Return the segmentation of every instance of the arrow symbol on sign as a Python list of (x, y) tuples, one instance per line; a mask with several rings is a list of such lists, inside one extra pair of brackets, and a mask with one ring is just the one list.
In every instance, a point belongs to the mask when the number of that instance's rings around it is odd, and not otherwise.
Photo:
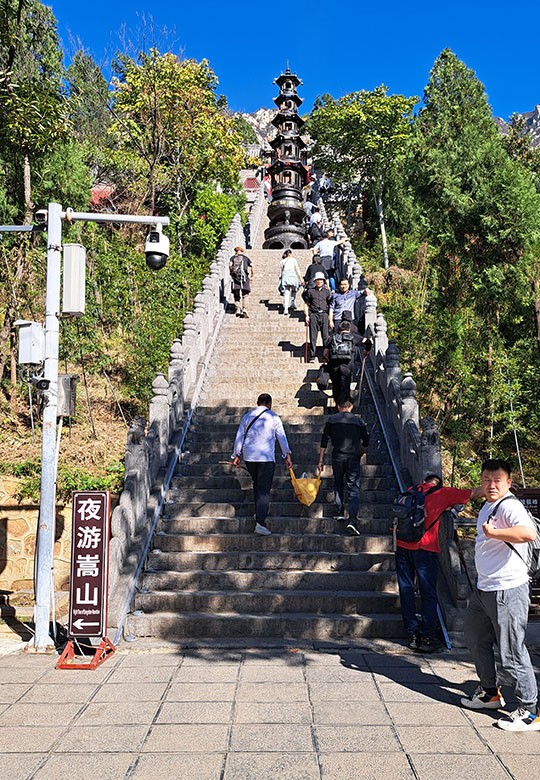
[(80, 618), (72, 624), (78, 630), (83, 630), (83, 628), (95, 626), (99, 627), (100, 623), (98, 622), (86, 622), (81, 618)]

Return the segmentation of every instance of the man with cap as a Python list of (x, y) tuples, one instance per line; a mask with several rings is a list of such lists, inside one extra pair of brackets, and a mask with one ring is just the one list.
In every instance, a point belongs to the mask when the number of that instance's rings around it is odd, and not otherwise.
[(310, 362), (315, 359), (316, 354), (317, 336), (320, 330), (324, 347), (327, 343), (329, 335), (329, 323), (328, 316), (331, 292), (324, 286), (325, 280), (325, 275), (322, 270), (316, 272), (313, 278), (314, 287), (306, 289), (303, 294), (305, 318), (306, 325), (309, 325), (309, 358)]

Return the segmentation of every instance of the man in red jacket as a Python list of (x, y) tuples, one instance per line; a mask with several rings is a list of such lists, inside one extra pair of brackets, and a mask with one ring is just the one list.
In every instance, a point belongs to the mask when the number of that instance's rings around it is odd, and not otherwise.
[[(483, 495), (481, 488), (463, 490), (449, 487), (442, 487), (442, 479), (437, 475), (429, 474), (417, 488), (425, 493), (424, 506), (425, 513), (424, 526), (426, 530), (419, 542), (405, 542), (398, 539), (395, 558), (402, 615), (408, 638), (408, 646), (413, 650), (425, 653), (439, 652), (442, 648), (437, 628), (437, 581), (440, 517), (444, 511), (457, 504), (465, 504), (472, 498), (479, 498)], [(421, 600), (421, 620), (419, 621), (416, 613), (415, 576), (418, 582)]]

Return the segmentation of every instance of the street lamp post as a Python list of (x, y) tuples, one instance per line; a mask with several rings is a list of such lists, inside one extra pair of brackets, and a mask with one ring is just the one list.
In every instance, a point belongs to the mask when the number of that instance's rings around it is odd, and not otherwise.
[(35, 652), (45, 652), (52, 648), (49, 628), (53, 587), (53, 559), (56, 493), (56, 453), (58, 385), (60, 294), (62, 241), (62, 218), (69, 222), (80, 221), (133, 224), (169, 225), (169, 218), (132, 215), (115, 215), (75, 212), (68, 208), (64, 213), (60, 204), (50, 202), (47, 212), (47, 259), (44, 379), (49, 382), (43, 414), (41, 479), (39, 516), (36, 540), (36, 572), (34, 617), (35, 625), (34, 648)]

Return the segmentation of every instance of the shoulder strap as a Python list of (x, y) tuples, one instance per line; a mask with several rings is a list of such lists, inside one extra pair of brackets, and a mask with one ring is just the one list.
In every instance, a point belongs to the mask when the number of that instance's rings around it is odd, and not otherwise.
[[(506, 500), (513, 499), (520, 501), (516, 496), (506, 496), (499, 501), (492, 510), (489, 515), (487, 522), (492, 519), (495, 515), (500, 505)], [(513, 544), (509, 542), (505, 541), (504, 543), (513, 551), (517, 554), (520, 559), (527, 565), (526, 561)]]
[[(434, 486), (428, 490), (424, 493), (424, 497), (425, 497), (437, 491), (442, 488), (442, 483)], [(424, 534), (437, 523), (442, 515), (442, 513), (436, 517), (430, 525), (425, 527)], [(418, 491), (421, 492), (423, 491)]]
[(252, 419), (245, 430), (242, 442), (242, 448), (245, 441), (247, 435), (249, 431), (253, 425), (265, 412), (269, 411), (266, 407), (265, 409)]

